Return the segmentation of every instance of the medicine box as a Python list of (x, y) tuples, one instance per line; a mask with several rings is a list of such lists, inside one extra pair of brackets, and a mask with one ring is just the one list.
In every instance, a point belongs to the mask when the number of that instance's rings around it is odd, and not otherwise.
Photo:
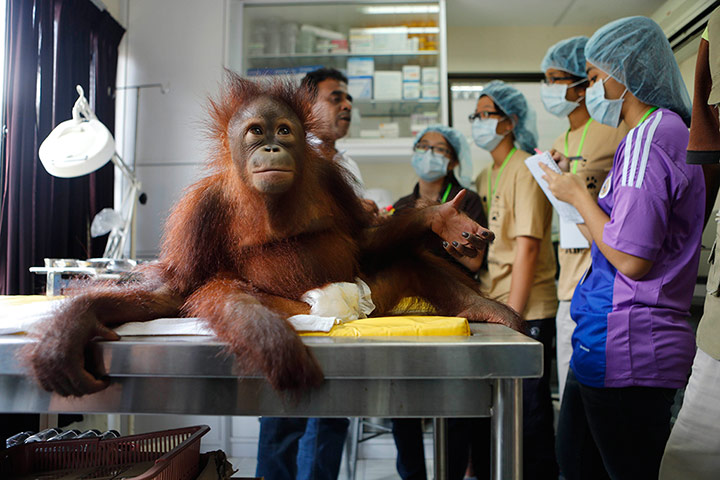
[(360, 138), (380, 138), (380, 131), (377, 129), (361, 129), (360, 132)]
[(397, 100), (402, 99), (402, 72), (398, 71), (376, 71), (374, 75), (373, 88), (373, 98), (376, 100)]
[(397, 26), (393, 27), (351, 28), (349, 34), (351, 51), (354, 53), (369, 53), (373, 52), (377, 53), (406, 52), (408, 49), (408, 28), (404, 26)]
[(438, 67), (422, 67), (422, 82), (430, 84), (431, 83), (439, 83), (440, 80), (439, 69)]
[(350, 51), (353, 53), (373, 53), (373, 36), (368, 32), (363, 29), (351, 29), (349, 36)]
[(420, 98), (421, 94), (421, 86), (420, 82), (403, 82), (403, 100), (415, 100)]
[(422, 83), (422, 91), (421, 96), (423, 99), (434, 100), (438, 100), (440, 97), (440, 88), (439, 84), (430, 84)]
[(348, 78), (348, 93), (352, 96), (354, 100), (361, 99), (372, 99), (373, 91), (373, 76), (352, 76)]
[(355, 57), (347, 59), (347, 68), (346, 73), (348, 77), (372, 76), (374, 73), (374, 59), (371, 57)]
[(418, 65), (404, 65), (402, 68), (403, 82), (419, 82), (421, 78), (421, 67)]
[(399, 124), (396, 122), (390, 122), (386, 123), (379, 123), (379, 133), (381, 138), (399, 138)]

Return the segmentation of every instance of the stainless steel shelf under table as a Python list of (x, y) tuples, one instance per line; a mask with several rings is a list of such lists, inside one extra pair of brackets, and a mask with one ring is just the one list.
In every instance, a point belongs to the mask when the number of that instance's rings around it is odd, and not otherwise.
[[(261, 376), (239, 376), (232, 357), (223, 353), (223, 344), (211, 337), (169, 336), (165, 337), (125, 337), (117, 342), (98, 342), (92, 345), (101, 355), (113, 383), (105, 391), (78, 398), (66, 398), (43, 391), (26, 374), (15, 355), (18, 349), (32, 340), (22, 336), (0, 335), (0, 412), (47, 413), (196, 414), (211, 415), (265, 415), (294, 417), (432, 417), (437, 419), (436, 440), (445, 434), (445, 418), (491, 416), (493, 443), (493, 479), (520, 479), (522, 475), (522, 378), (540, 377), (542, 373), (542, 344), (501, 325), (473, 324), (471, 337), (303, 337), (323, 368), (326, 380), (322, 386), (297, 397), (277, 395)], [(437, 449), (443, 442), (436, 441), (436, 478), (446, 478), (444, 449)]]

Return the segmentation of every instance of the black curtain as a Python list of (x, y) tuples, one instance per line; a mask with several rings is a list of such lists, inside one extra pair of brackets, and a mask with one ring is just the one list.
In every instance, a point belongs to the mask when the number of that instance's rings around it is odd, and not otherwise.
[(92, 174), (72, 179), (55, 178), (46, 172), (38, 157), (38, 147), (56, 125), (71, 118), (72, 107), (77, 98), (76, 85), (81, 85), (98, 119), (114, 132), (115, 105), (114, 94), (118, 55), (117, 49), (125, 30), (106, 12), (101, 11), (89, 0), (7, 0), (7, 78), (5, 90), (5, 115), (7, 130), (4, 147), (2, 196), (0, 200), (0, 294), (35, 294), (29, 267), (43, 265), (43, 258), (88, 258), (102, 255), (106, 238), (90, 239), (90, 224), (95, 214), (103, 208), (113, 206), (113, 167), (110, 163)]

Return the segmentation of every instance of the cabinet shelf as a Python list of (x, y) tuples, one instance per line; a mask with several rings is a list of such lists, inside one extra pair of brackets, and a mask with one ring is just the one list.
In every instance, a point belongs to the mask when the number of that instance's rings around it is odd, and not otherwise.
[(414, 141), (414, 137), (401, 137), (399, 138), (344, 138), (339, 140), (336, 145), (339, 150), (344, 151), (354, 160), (360, 163), (371, 162), (385, 162), (409, 164)]
[(250, 60), (288, 59), (312, 59), (335, 58), (362, 57), (380, 57), (403, 56), (409, 57), (414, 56), (429, 56), (438, 55), (438, 50), (427, 50), (425, 51), (387, 52), (378, 52), (356, 53), (352, 52), (342, 53), (308, 53), (286, 54), (273, 54), (251, 55), (247, 58)]
[(429, 111), (437, 111), (440, 103), (440, 99), (394, 100), (357, 99), (353, 101), (353, 108), (358, 110), (362, 116), (372, 117), (375, 116), (407, 116), (414, 113), (419, 113)]
[[(358, 77), (364, 72), (373, 75), (372, 84), (365, 79), (353, 81), (353, 119), (347, 143), (350, 153), (366, 161), (399, 161), (407, 163), (412, 149), (412, 131), (429, 122), (447, 124), (447, 63), (445, 14), (446, 0), (421, 0), (422, 4), (438, 6), (432, 12), (418, 11), (383, 16), (371, 14), (361, 7), (375, 3), (401, 6), (418, 1), (388, 0), (227, 0), (229, 18), (226, 33), (226, 64), (230, 69), (252, 78), (284, 76), (299, 82), (307, 73), (321, 67), (334, 68)], [(406, 70), (406, 79), (420, 80), (420, 94), (439, 96), (430, 98), (404, 99), (386, 72), (402, 73), (405, 67), (416, 67)], [(423, 68), (435, 68), (437, 72), (437, 87), (422, 88)], [(326, 37), (334, 37), (321, 30), (343, 33), (347, 41), (347, 50), (339, 52), (331, 49), (346, 48), (344, 41), (327, 44)], [(370, 138), (370, 135), (394, 133), (395, 127), (401, 138)], [(371, 58), (373, 65), (358, 66), (351, 63), (359, 58)], [(417, 89), (405, 89), (406, 96), (417, 95)], [(435, 73), (428, 69), (425, 83), (432, 83), (429, 77)], [(358, 98), (390, 96), (394, 99)], [(383, 75), (387, 77), (387, 90), (385, 86)], [(420, 79), (415, 74), (420, 67)], [(398, 82), (396, 74), (391, 79)]]

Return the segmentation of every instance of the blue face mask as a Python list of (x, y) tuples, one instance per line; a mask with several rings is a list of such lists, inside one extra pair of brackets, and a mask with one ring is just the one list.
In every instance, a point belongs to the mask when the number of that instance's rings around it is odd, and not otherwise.
[(446, 176), (449, 163), (449, 159), (441, 154), (436, 154), (431, 150), (429, 149), (424, 152), (414, 152), (412, 156), (411, 163), (413, 168), (417, 174), (422, 180), (430, 182), (435, 181)]
[(586, 106), (591, 117), (595, 120), (603, 124), (616, 128), (619, 126), (621, 120), (620, 118), (622, 106), (627, 89), (627, 87), (619, 99), (609, 99), (605, 98), (604, 83), (611, 77), (607, 76), (603, 81), (597, 82), (587, 89), (586, 94)]
[(496, 133), (498, 123), (498, 119), (494, 118), (485, 119), (475, 118), (472, 123), (472, 135), (474, 142), (477, 146), (486, 150), (491, 151), (495, 149), (506, 135), (500, 135)]
[(568, 88), (577, 85), (587, 80), (583, 79), (578, 82), (571, 84), (541, 84), (541, 99), (546, 110), (553, 115), (560, 117), (565, 117), (577, 108), (582, 100), (581, 98), (573, 102), (567, 100), (566, 95)]

